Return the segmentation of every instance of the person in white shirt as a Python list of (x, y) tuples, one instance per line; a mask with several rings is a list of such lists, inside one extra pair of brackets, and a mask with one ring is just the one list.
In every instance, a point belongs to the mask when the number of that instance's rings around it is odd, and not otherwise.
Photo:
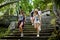
[(40, 21), (41, 23), (40, 17), (38, 13), (38, 10), (36, 8), (34, 11), (34, 28), (36, 29), (37, 33), (37, 37), (39, 37), (39, 29)]

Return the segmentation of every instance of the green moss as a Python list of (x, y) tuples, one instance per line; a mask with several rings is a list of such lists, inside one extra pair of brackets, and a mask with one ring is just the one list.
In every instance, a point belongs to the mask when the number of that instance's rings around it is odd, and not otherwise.
[(56, 25), (56, 18), (53, 18), (51, 21), (51, 25), (54, 26)]

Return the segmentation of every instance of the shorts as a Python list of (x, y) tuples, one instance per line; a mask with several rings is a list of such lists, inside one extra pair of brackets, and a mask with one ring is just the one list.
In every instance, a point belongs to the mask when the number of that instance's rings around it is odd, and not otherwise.
[(18, 27), (19, 29), (19, 25), (21, 24), (22, 21), (23, 23), (22, 27), (24, 27), (24, 21), (22, 20), (18, 22)]
[(34, 23), (41, 23), (38, 19), (38, 21), (34, 20)]

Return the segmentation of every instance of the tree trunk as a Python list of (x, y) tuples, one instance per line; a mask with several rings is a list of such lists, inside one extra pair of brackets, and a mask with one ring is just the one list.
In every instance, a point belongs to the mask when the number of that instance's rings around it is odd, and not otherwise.
[(56, 17), (60, 17), (60, 11), (55, 2), (53, 2), (53, 11), (56, 16)]
[(59, 28), (60, 24), (60, 11), (56, 3), (53, 1), (53, 11), (57, 18), (56, 19), (56, 30), (59, 30), (60, 26)]

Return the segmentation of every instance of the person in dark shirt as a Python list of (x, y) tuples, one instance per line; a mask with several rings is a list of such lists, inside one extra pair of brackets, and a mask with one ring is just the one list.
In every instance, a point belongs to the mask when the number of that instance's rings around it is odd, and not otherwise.
[(21, 33), (21, 37), (23, 37), (23, 29), (25, 20), (25, 16), (23, 10), (20, 10), (18, 18), (18, 24), (19, 30)]
[(33, 26), (34, 19), (33, 14), (34, 14), (34, 10), (32, 10), (30, 14), (30, 19)]

